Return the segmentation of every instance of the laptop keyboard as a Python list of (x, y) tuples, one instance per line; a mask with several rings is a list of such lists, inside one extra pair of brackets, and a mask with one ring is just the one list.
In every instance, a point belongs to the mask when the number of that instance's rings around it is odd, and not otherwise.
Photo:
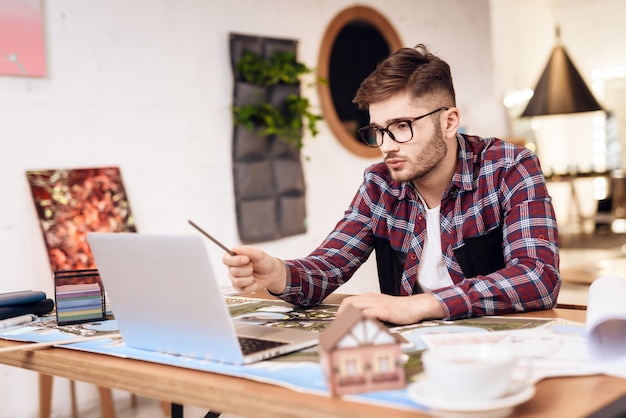
[(261, 351), (267, 349), (284, 345), (288, 344), (284, 342), (273, 341), (253, 338), (245, 337), (238, 337), (241, 348), (244, 355), (253, 353)]

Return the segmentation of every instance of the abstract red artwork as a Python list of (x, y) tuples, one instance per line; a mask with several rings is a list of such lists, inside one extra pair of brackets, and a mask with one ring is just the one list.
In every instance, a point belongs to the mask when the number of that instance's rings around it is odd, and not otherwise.
[(46, 76), (46, 62), (41, 0), (0, 0), (0, 75), (7, 75), (41, 77)]
[(45, 242), (52, 271), (91, 269), (96, 268), (86, 237), (88, 232), (137, 232), (119, 168), (115, 167), (98, 168), (39, 170), (27, 171), (26, 175), (28, 180)]

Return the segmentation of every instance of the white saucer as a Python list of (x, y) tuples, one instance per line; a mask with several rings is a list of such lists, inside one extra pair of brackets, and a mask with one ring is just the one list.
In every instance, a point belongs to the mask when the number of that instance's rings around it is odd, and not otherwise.
[(428, 379), (423, 379), (408, 386), (408, 394), (411, 400), (430, 409), (430, 412), (441, 417), (452, 417), (465, 418), (469, 417), (496, 418), (508, 416), (512, 411), (514, 407), (528, 400), (534, 396), (535, 392), (535, 385), (529, 384), (512, 393), (496, 399), (481, 401), (456, 401), (448, 399), (444, 399), (431, 393), (428, 386)]

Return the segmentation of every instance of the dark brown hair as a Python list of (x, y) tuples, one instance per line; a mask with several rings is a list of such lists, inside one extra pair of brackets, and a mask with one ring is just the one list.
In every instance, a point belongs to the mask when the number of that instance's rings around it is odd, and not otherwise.
[(408, 91), (413, 99), (425, 100), (435, 107), (444, 106), (452, 107), (456, 105), (453, 83), (449, 65), (444, 61), (431, 53), (425, 45), (419, 44), (412, 48), (401, 48), (379, 63), (374, 71), (363, 81), (352, 101), (361, 109), (368, 109), (370, 104), (379, 102), (399, 93)]

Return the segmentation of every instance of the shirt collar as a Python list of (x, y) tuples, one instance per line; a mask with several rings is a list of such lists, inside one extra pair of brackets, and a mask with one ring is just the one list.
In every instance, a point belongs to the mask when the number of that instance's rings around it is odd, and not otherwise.
[(468, 191), (474, 189), (474, 165), (475, 155), (472, 149), (468, 145), (468, 140), (464, 135), (457, 133), (458, 151), (458, 160), (457, 167), (452, 179), (452, 185), (457, 187), (460, 189)]
[(407, 181), (400, 183), (400, 188), (398, 198), (399, 200), (403, 200), (406, 198), (408, 198), (416, 200), (417, 198), (417, 191), (415, 188), (414, 184), (410, 181)]
[[(464, 190), (472, 190), (474, 187), (474, 172), (473, 168), (475, 159), (473, 151), (468, 147), (467, 138), (463, 135), (457, 132), (456, 136), (458, 144), (458, 161), (456, 170), (453, 176), (451, 186)], [(414, 185), (411, 181), (400, 183), (398, 199), (402, 200), (408, 197), (413, 199), (417, 199), (418, 195)]]

